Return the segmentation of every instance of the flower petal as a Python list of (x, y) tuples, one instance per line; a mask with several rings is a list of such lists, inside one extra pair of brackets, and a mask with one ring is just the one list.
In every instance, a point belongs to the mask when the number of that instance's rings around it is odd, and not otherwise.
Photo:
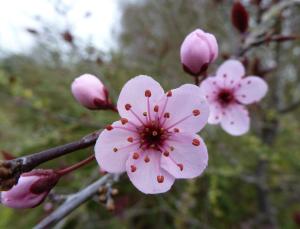
[[(126, 163), (126, 167), (127, 173), (131, 181), (137, 189), (144, 193), (149, 194), (154, 194), (166, 192), (170, 189), (176, 179), (164, 170), (160, 168), (160, 160), (161, 154), (158, 152), (153, 150), (149, 150), (140, 154), (139, 159), (134, 159), (133, 155), (129, 157)], [(149, 160), (145, 159), (146, 155)]]
[(209, 77), (203, 81), (200, 85), (201, 92), (203, 96), (207, 99), (208, 102), (212, 102), (216, 100), (216, 97), (219, 90), (219, 86), (218, 86), (220, 79), (219, 79), (216, 77)]
[(104, 170), (111, 173), (118, 173), (123, 172), (127, 169), (125, 165), (130, 153), (136, 151), (138, 147), (138, 143), (132, 142), (134, 143), (128, 142), (128, 138), (131, 137), (135, 140), (138, 136), (136, 132), (131, 131), (133, 128), (129, 126), (130, 124), (123, 125), (120, 121), (112, 123), (112, 129), (110, 130), (105, 129), (99, 136), (94, 149), (95, 153), (96, 159), (100, 167)]
[(252, 76), (250, 76), (245, 78), (240, 81), (240, 85), (235, 92), (235, 95), (238, 101), (244, 104), (250, 104), (256, 102), (260, 100), (266, 95), (268, 88), (268, 86), (264, 80), (258, 77)]
[(236, 136), (244, 134), (249, 130), (250, 124), (250, 119), (248, 115), (248, 111), (244, 108), (244, 106), (237, 104), (233, 104), (235, 105), (230, 105), (226, 110), (221, 120), (221, 125), (224, 130), (230, 134)]
[(212, 102), (209, 104), (210, 112), (208, 120), (208, 123), (211, 124), (216, 124), (220, 123), (221, 120), (223, 115), (223, 109), (220, 105), (220, 104), (216, 102)]
[(236, 60), (227, 60), (219, 67), (216, 74), (219, 79), (223, 78), (223, 84), (218, 86), (228, 87), (231, 87), (235, 85), (245, 74), (245, 69), (241, 62), (240, 62)]
[(160, 115), (164, 118), (164, 114), (169, 113), (169, 117), (165, 121), (164, 128), (169, 129), (173, 128), (177, 128), (182, 131), (187, 132), (195, 133), (199, 131), (206, 125), (208, 118), (209, 113), (209, 109), (208, 105), (206, 101), (203, 97), (200, 88), (194, 85), (190, 84), (186, 84), (176, 89), (172, 90), (172, 96), (168, 97), (166, 96), (160, 101), (161, 107), (166, 107), (161, 112), (165, 113)]
[[(150, 77), (142, 75), (134, 78), (130, 80), (126, 83), (122, 89), (118, 100), (117, 105), (118, 110), (121, 117), (126, 118), (138, 124), (142, 124), (141, 123), (136, 116), (137, 115), (140, 119), (144, 120), (143, 113), (144, 112), (148, 111), (147, 101), (149, 100), (150, 105), (156, 102), (164, 95), (164, 91), (160, 84)], [(130, 104), (131, 110), (125, 108), (126, 104)], [(145, 92), (150, 91), (149, 97), (146, 97)], [(150, 107), (151, 112), (154, 107)], [(136, 115), (131, 112), (133, 111)]]
[[(170, 152), (169, 156), (162, 156), (161, 161), (161, 167), (164, 169), (176, 178), (193, 178), (199, 176), (203, 172), (207, 165), (208, 161), (208, 155), (206, 146), (204, 142), (198, 135), (194, 134), (182, 133), (178, 133), (168, 141), (168, 144), (175, 148)], [(195, 143), (199, 143), (199, 145), (194, 145)], [(197, 140), (193, 145), (195, 139)]]

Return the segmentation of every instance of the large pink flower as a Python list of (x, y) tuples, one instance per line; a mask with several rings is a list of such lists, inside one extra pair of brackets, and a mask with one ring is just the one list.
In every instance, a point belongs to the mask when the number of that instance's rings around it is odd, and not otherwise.
[(132, 79), (126, 83), (121, 92), (118, 101), (117, 106), (119, 113), (122, 118), (106, 128), (100, 135), (95, 146), (96, 159), (101, 167), (108, 172), (113, 173), (120, 173), (126, 171), (132, 183), (142, 192), (152, 194), (165, 192), (169, 190), (174, 182), (175, 178), (193, 178), (200, 175), (206, 167), (208, 160), (207, 150), (204, 142), (196, 133), (204, 127), (208, 120), (209, 110), (204, 98), (200, 98), (200, 88), (193, 85), (184, 85), (179, 88), (170, 91), (165, 94), (161, 86), (149, 76), (139, 76)]
[(247, 109), (243, 106), (249, 104), (260, 101), (267, 93), (268, 87), (264, 80), (256, 76), (249, 76), (245, 77), (245, 70), (243, 65), (238, 60), (227, 60), (218, 69), (215, 77), (210, 77), (203, 81), (200, 87), (203, 95), (205, 95), (210, 107), (210, 113), (208, 121), (211, 124), (220, 124), (225, 131), (232, 135), (241, 135), (245, 133), (249, 130), (250, 120)]

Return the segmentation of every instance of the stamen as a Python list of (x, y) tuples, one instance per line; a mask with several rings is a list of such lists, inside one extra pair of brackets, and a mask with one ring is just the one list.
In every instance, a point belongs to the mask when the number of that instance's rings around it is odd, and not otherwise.
[(154, 107), (154, 112), (158, 112), (159, 111), (159, 107), (160, 106), (156, 105)]
[(194, 146), (199, 146), (200, 145), (200, 141), (198, 139), (194, 139), (193, 138), (192, 143)]
[(135, 152), (134, 151), (133, 157), (132, 155), (133, 159), (137, 160), (139, 157), (139, 153)]
[(172, 91), (171, 90), (167, 92), (167, 97), (171, 97), (172, 95)]
[(135, 172), (137, 168), (137, 167), (133, 165), (129, 166), (131, 167), (131, 172)]
[(166, 128), (167, 130), (174, 127), (175, 126), (184, 121), (192, 116), (192, 115), (193, 114), (189, 115), (176, 122), (170, 126)]
[(164, 179), (164, 176), (157, 176), (157, 182), (159, 183), (163, 183)]
[(119, 150), (116, 148), (117, 147), (113, 148), (113, 152), (117, 152)]
[(150, 159), (147, 155), (144, 159), (144, 160), (146, 163), (150, 162)]
[(131, 109), (132, 106), (129, 104), (125, 104), (125, 108), (127, 111)]
[(183, 164), (179, 164), (181, 163), (177, 164), (177, 165), (182, 172), (183, 170)]
[(132, 143), (133, 141), (133, 137), (128, 137), (127, 140), (128, 142)]
[(194, 112), (192, 112), (194, 116), (196, 116), (200, 115), (200, 110), (196, 109), (194, 110), (192, 111)]
[(143, 116), (147, 117), (145, 116), (147, 116), (147, 112), (143, 112)]
[(152, 134), (152, 136), (157, 136), (158, 135), (157, 131), (153, 131)]
[(112, 125), (108, 125), (107, 127), (106, 125), (106, 130), (111, 131), (113, 129)]
[(131, 109), (130, 108), (130, 112), (135, 116), (138, 121), (141, 121), (139, 122), (143, 125), (145, 125), (145, 124), (137, 114)]
[(174, 132), (177, 133), (179, 133), (179, 129), (178, 128), (174, 128)]
[(171, 113), (167, 112), (164, 114), (164, 118), (170, 118), (170, 114)]
[(128, 119), (124, 118), (121, 118), (120, 120), (123, 126), (124, 125), (127, 123), (128, 123)]
[(150, 90), (146, 90), (145, 93), (145, 97), (151, 97), (151, 91)]
[(162, 154), (167, 157), (171, 154), (167, 151), (166, 151)]

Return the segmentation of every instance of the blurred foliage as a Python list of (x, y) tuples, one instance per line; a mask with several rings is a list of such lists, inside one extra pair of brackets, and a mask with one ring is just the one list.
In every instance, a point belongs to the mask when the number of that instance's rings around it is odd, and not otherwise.
[[(37, 37), (37, 44), (29, 54), (8, 54), (0, 60), (0, 150), (5, 150), (16, 156), (28, 154), (71, 141), (102, 127), (116, 120), (118, 116), (108, 111), (87, 111), (76, 103), (69, 90), (70, 84), (75, 77), (86, 72), (99, 76), (109, 89), (112, 99), (116, 101), (122, 85), (133, 76), (140, 74), (150, 75), (161, 82), (166, 90), (194, 80), (182, 71), (179, 59), (179, 51), (180, 45), (186, 34), (199, 27), (216, 35), (221, 50), (218, 62), (209, 68), (209, 72), (213, 72), (222, 61), (222, 58), (236, 52), (240, 41), (240, 36), (230, 23), (230, 9), (233, 1), (169, 0), (142, 0), (138, 1), (120, 1), (122, 15), (117, 48), (105, 54), (89, 44), (84, 44), (75, 37), (67, 39), (54, 27), (49, 28)], [(285, 114), (278, 112), (300, 98), (299, 89), (300, 85), (299, 66), (300, 47), (298, 42), (285, 43), (281, 45), (271, 44), (254, 49), (247, 54), (247, 74), (255, 74), (259, 63), (260, 69), (277, 68), (264, 75), (270, 86), (270, 91), (267, 97), (262, 103), (251, 106), (252, 128), (251, 133), (241, 137), (231, 137), (216, 126), (207, 126), (201, 133), (209, 149), (210, 160), (208, 168), (202, 177), (194, 180), (178, 180), (170, 192), (160, 195), (145, 195), (137, 191), (124, 175), (116, 186), (121, 193), (115, 198), (116, 210), (110, 213), (101, 205), (96, 197), (76, 210), (59, 225), (63, 228), (223, 228), (266, 228), (264, 222), (260, 219), (262, 210), (259, 201), (258, 182), (262, 181), (266, 185), (273, 216), (279, 228), (298, 228), (293, 219), (294, 212), (300, 212), (300, 186), (299, 182), (300, 170), (300, 131), (299, 108)], [(60, 203), (50, 199), (34, 210), (13, 210), (0, 207), (0, 228), (30, 228)], [(100, 176), (98, 166), (94, 163), (62, 179), (54, 190), (53, 195), (76, 192)], [(293, 7), (284, 11), (279, 19), (282, 33), (300, 34), (300, 7)], [(92, 149), (79, 151), (43, 165), (43, 168), (56, 168), (70, 165), (92, 153)], [(250, 25), (253, 29), (258, 21), (259, 13), (255, 5), (245, 1), (251, 18)], [(267, 161), (268, 165), (262, 174), (259, 166), (262, 161)], [(274, 1), (261, 1), (267, 6)]]

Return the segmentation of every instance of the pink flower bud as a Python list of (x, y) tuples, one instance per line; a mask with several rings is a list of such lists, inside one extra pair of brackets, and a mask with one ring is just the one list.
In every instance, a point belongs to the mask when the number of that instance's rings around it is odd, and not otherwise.
[(74, 80), (71, 86), (71, 88), (73, 95), (79, 103), (89, 109), (106, 109), (111, 108), (112, 105), (109, 101), (108, 96), (108, 92), (103, 83), (96, 77), (90, 74), (85, 74), (80, 76)]
[(59, 180), (60, 176), (52, 170), (34, 170), (27, 173), (23, 173), (20, 177), (18, 182), (13, 188), (8, 191), (1, 192), (1, 203), (6, 206), (12, 208), (31, 208), (35, 207), (41, 203), (45, 199), (49, 192), (56, 184)]
[(198, 76), (202, 73), (206, 71), (210, 63), (216, 60), (218, 53), (218, 45), (215, 36), (209, 33), (206, 33), (200, 29), (196, 29), (196, 30), (189, 34), (182, 43), (180, 52), (181, 62), (185, 71), (190, 74), (194, 76)]

